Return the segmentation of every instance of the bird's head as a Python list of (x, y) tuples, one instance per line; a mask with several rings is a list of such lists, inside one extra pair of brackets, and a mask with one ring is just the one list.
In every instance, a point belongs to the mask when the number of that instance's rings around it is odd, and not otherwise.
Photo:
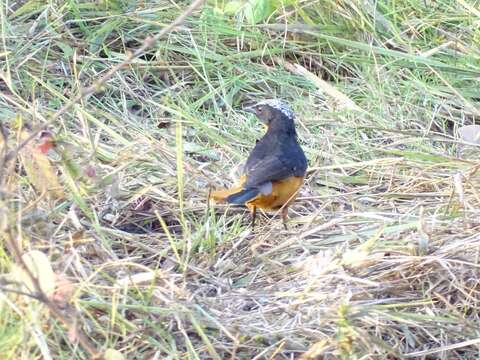
[(247, 111), (256, 114), (258, 118), (267, 128), (271, 129), (273, 128), (281, 130), (290, 131), (295, 131), (294, 124), (294, 115), (288, 104), (280, 100), (274, 99), (270, 100), (266, 100), (259, 102), (252, 106), (244, 109)]

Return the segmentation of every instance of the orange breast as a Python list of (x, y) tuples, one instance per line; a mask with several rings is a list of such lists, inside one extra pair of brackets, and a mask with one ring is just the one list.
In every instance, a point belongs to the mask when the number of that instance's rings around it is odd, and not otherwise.
[(286, 204), (290, 204), (295, 198), (298, 190), (303, 183), (303, 177), (296, 177), (292, 176), (283, 180), (272, 182), (272, 190), (271, 194), (265, 195), (259, 195), (255, 198), (251, 200), (246, 203), (247, 207), (251, 208), (256, 207), (267, 210), (277, 210)]

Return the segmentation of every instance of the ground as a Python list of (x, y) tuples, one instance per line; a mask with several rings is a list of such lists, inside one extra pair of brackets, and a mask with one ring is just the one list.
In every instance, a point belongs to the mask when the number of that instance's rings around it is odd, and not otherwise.
[[(479, 352), (480, 183), (478, 146), (463, 143), (480, 112), (479, 82), (480, 76), (480, 10), (477, 2), (465, 0), (449, 1), (292, 1), (208, 2), (188, 16), (187, 20), (59, 117), (57, 111), (117, 64), (182, 13), (189, 2), (161, 1), (107, 1), (91, 2), (30, 0), (25, 2), (6, 1), (0, 9), (0, 115), (10, 151), (41, 125), (49, 125), (10, 160), (2, 163), (0, 221), (3, 243), (0, 253), (0, 358), (86, 359), (91, 356), (79, 340), (82, 331), (96, 350), (129, 359), (383, 359), (388, 358), (477, 359)], [(290, 209), (289, 230), (284, 230), (278, 214), (265, 214), (252, 232), (247, 209), (207, 202), (209, 190), (234, 184), (238, 167), (264, 130), (253, 115), (242, 111), (243, 104), (270, 98), (283, 99), (294, 109), (299, 139), (310, 163), (307, 177), (298, 199)], [(9, 291), (18, 289), (15, 272), (21, 264), (10, 242), (14, 239), (23, 254), (37, 250), (47, 256), (56, 286), (56, 302), (71, 321), (62, 322), (46, 304)]]

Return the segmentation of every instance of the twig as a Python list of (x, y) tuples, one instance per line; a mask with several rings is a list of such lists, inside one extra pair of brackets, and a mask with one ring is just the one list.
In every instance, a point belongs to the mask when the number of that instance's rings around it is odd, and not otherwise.
[(6, 155), (8, 151), (7, 134), (2, 122), (0, 120), (0, 170), (1, 168), (0, 175), (0, 194), (2, 190), (3, 178), (5, 171), (6, 159)]
[[(22, 148), (23, 148), (51, 123), (64, 114), (77, 103), (85, 97), (96, 92), (121, 69), (129, 64), (146, 50), (151, 47), (161, 38), (170, 32), (177, 26), (183, 22), (192, 12), (202, 4), (206, 0), (194, 0), (186, 10), (171, 23), (154, 36), (149, 36), (145, 38), (142, 45), (133, 52), (129, 52), (123, 61), (110, 69), (103, 77), (84, 89), (72, 99), (52, 115), (48, 121), (35, 127), (29, 136), (25, 139), (13, 149), (8, 152), (7, 143), (7, 138), (4, 132), (3, 126), (0, 122), (0, 137), (3, 141), (0, 150), (0, 186), (5, 171), (3, 171), (10, 160), (14, 159)], [(9, 229), (5, 232), (6, 242), (8, 247), (16, 261), (26, 273), (33, 285), (34, 293), (30, 294), (22, 294), (36, 299), (41, 302), (49, 309), (51, 314), (69, 329), (73, 329), (77, 339), (80, 344), (92, 359), (100, 359), (104, 354), (97, 349), (95, 345), (85, 333), (77, 325), (77, 319), (71, 314), (75, 312), (68, 307), (64, 312), (55, 301), (51, 300), (43, 290), (38, 279), (32, 272), (22, 256), (22, 251), (15, 240), (11, 230)], [(8, 291), (12, 291), (9, 289), (2, 289)], [(22, 292), (13, 290), (20, 294)]]
[(33, 285), (35, 292), (35, 294), (30, 295), (46, 305), (52, 314), (65, 325), (69, 329), (74, 329), (78, 341), (89, 355), (93, 359), (101, 359), (102, 353), (96, 349), (95, 345), (91, 341), (80, 328), (76, 325), (76, 321), (70, 317), (64, 314), (64, 313), (59, 307), (56, 302), (52, 301), (43, 290), (37, 277), (32, 272), (22, 256), (22, 252), (10, 231), (6, 231), (6, 238), (10, 248), (17, 262), (27, 274)]
[(26, 296), (36, 300), (41, 301), (41, 298), (38, 296), (34, 294), (21, 291), (14, 289), (4, 287), (0, 286), (0, 291), (2, 291), (6, 293), (12, 293), (14, 294)]
[(190, 15), (195, 9), (202, 5), (205, 0), (195, 0), (186, 10), (171, 23), (160, 31), (154, 36), (147, 36), (144, 40), (142, 45), (133, 52), (129, 52), (123, 61), (113, 67), (101, 78), (86, 88), (85, 88), (71, 100), (61, 108), (53, 114), (48, 123), (39, 125), (33, 129), (30, 135), (12, 150), (8, 152), (4, 158), (5, 163), (13, 159), (24, 146), (38, 135), (41, 131), (45, 129), (48, 124), (53, 122), (66, 112), (83, 98), (89, 95), (99, 91), (102, 85), (112, 78), (114, 74), (124, 67), (130, 64), (132, 60), (143, 54), (145, 50), (151, 47), (161, 38), (170, 32), (184, 21), (186, 17)]

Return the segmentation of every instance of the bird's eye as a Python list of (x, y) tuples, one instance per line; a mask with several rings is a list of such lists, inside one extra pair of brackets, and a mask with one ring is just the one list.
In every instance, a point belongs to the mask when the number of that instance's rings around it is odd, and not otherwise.
[(265, 109), (261, 106), (260, 105), (257, 109), (259, 113), (260, 111), (260, 113), (264, 111), (262, 110)]

